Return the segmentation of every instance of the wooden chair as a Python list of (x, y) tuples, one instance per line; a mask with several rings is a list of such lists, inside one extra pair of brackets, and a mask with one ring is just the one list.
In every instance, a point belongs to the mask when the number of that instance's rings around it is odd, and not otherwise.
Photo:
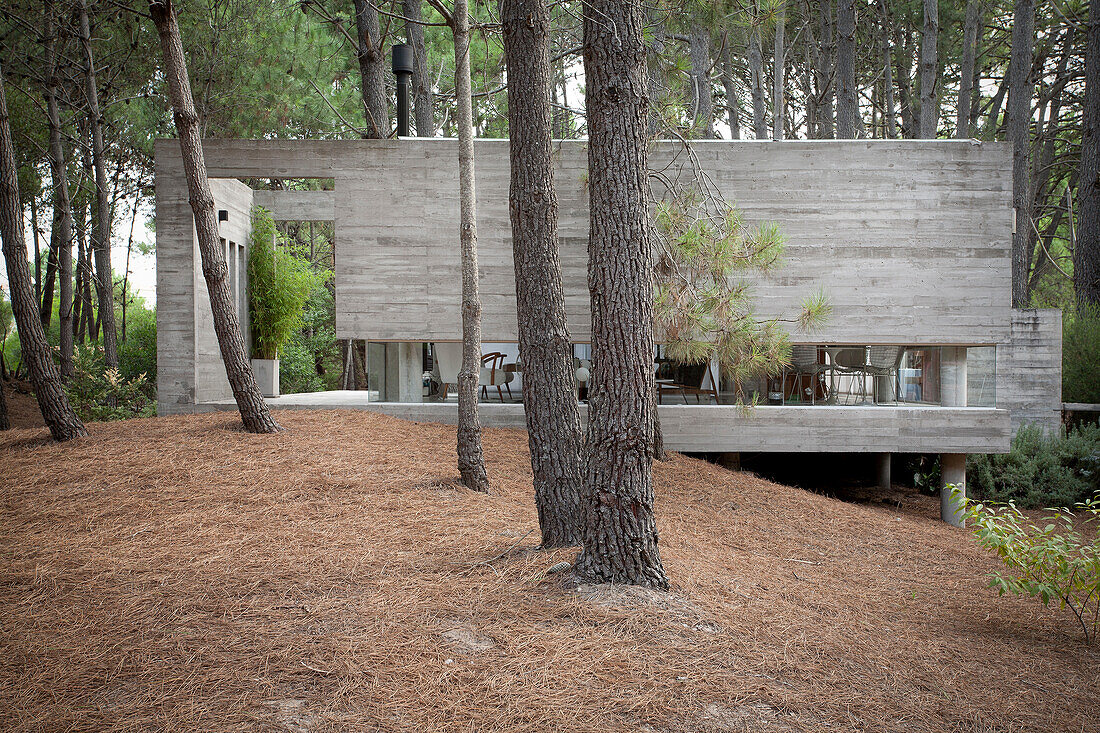
[(482, 356), (482, 365), (480, 377), (481, 390), (483, 398), (488, 399), (487, 387), (496, 387), (501, 403), (504, 403), (502, 386), (508, 392), (509, 400), (513, 399), (509, 384), (515, 377), (514, 371), (506, 370), (504, 363), (505, 355), (501, 352), (490, 352)]

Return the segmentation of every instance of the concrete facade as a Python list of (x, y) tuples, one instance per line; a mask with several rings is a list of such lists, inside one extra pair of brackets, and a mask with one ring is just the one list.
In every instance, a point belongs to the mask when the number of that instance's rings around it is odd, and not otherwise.
[[(760, 408), (747, 418), (732, 406), (663, 406), (661, 412), (667, 444), (674, 449), (703, 451), (1004, 452), (1013, 430), (1024, 421), (1050, 422), (1047, 404), (1058, 404), (1060, 391), (1060, 316), (1044, 311), (1013, 312), (1009, 305), (1010, 249), (1012, 229), (1010, 151), (1006, 145), (957, 141), (876, 141), (693, 142), (697, 170), (679, 143), (655, 143), (650, 163), (666, 180), (691, 178), (699, 169), (750, 222), (776, 221), (788, 239), (785, 268), (753, 285), (760, 315), (793, 316), (801, 298), (823, 288), (834, 309), (821, 331), (791, 334), (795, 342), (867, 345), (941, 346), (947, 358), (951, 407), (878, 406), (841, 408)], [(230, 212), (221, 232), (236, 268), (242, 317), (247, 318), (246, 258), (251, 204), (263, 205), (279, 220), (336, 222), (336, 335), (372, 341), (371, 351), (398, 349), (394, 359), (386, 359), (383, 400), (418, 401), (409, 389), (418, 359), (401, 359), (409, 343), (460, 339), (456, 146), (453, 140), (347, 141), (211, 141), (204, 143), (217, 206)], [(213, 330), (176, 140), (156, 143), (159, 406), (161, 414), (212, 408), (231, 401)], [(516, 321), (508, 203), (508, 141), (482, 140), (477, 141), (479, 254), (485, 341), (515, 341)], [(573, 339), (582, 343), (588, 339), (586, 147), (583, 141), (557, 143), (557, 184), (564, 286)], [(237, 177), (327, 178), (334, 181), (334, 191), (250, 191)], [(968, 352), (993, 362), (982, 367), (996, 376), (996, 406), (966, 407), (977, 382), (966, 374)], [(454, 405), (382, 403), (368, 407), (416, 419), (450, 422)], [(521, 407), (483, 405), (484, 424), (523, 426)], [(284, 395), (272, 405), (325, 407), (329, 399), (302, 400)], [(341, 406), (358, 407), (364, 393), (332, 393), (347, 396)]]

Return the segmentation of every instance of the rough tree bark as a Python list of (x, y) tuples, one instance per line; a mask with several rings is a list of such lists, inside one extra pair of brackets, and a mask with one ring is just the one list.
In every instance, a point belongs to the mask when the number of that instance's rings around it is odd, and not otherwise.
[(92, 250), (95, 260), (94, 282), (98, 298), (98, 321), (102, 330), (102, 342), (106, 367), (118, 368), (117, 334), (114, 311), (114, 288), (110, 254), (110, 192), (107, 181), (104, 142), (102, 129), (103, 121), (99, 106), (94, 57), (91, 45), (89, 20), (86, 0), (80, 0), (79, 7), (81, 41), (85, 63), (86, 98), (92, 145), (92, 156), (95, 175), (95, 204), (92, 234)]
[(691, 65), (691, 84), (693, 120), (695, 128), (704, 138), (711, 139), (715, 138), (713, 90), (709, 74), (711, 65), (710, 50), (710, 31), (707, 25), (695, 22), (691, 27), (689, 37), (689, 53)]
[(939, 26), (938, 13), (938, 0), (923, 0), (923, 24), (920, 69), (921, 93), (919, 135), (922, 139), (935, 139), (937, 131), (939, 106), (937, 88), (937, 71), (938, 57), (937, 50)]
[(467, 0), (455, 0), (452, 16), (455, 56), (456, 122), (459, 144), (460, 212), (460, 233), (462, 284), (462, 313), (463, 335), (462, 366), (458, 376), (458, 419), (457, 442), (458, 464), (463, 483), (472, 490), (487, 492), (490, 487), (485, 467), (481, 440), (482, 430), (478, 412), (478, 390), (481, 362), (481, 307), (478, 276), (475, 177), (473, 138), (472, 88), (469, 51), (470, 37)]
[(836, 128), (837, 139), (855, 139), (857, 130), (858, 104), (855, 83), (855, 46), (856, 24), (854, 0), (837, 0), (837, 60), (836, 65), (837, 81)]
[(360, 71), (361, 86), (366, 122), (365, 137), (369, 139), (379, 139), (388, 137), (390, 133), (389, 109), (385, 89), (385, 54), (381, 44), (381, 35), (378, 12), (371, 0), (353, 0), (355, 17), (357, 46), (356, 53)]
[(214, 201), (207, 176), (199, 130), (199, 122), (193, 99), (173, 0), (149, 0), (149, 10), (160, 38), (164, 61), (164, 73), (176, 128), (179, 135), (182, 158), (194, 218), (203, 273), (209, 294), (215, 330), (230, 386), (246, 429), (255, 433), (273, 433), (280, 430), (263, 399), (250, 366), (237, 312), (232, 301), (228, 269), (220, 242)]
[(1018, 308), (1027, 307), (1028, 254), (1027, 250), (1028, 232), (1030, 226), (1029, 153), (1032, 92), (1032, 46), (1034, 42), (1034, 0), (1015, 0), (1009, 71), (1009, 88), (1007, 109), (1007, 135), (1013, 146), (1013, 204), (1016, 214), (1016, 226), (1013, 238), (1012, 261), (1012, 306)]
[(740, 118), (740, 102), (738, 94), (735, 70), (732, 56), (731, 43), (728, 39), (724, 45), (721, 59), (722, 65), (722, 72), (721, 76), (726, 98), (726, 106), (732, 139), (740, 139), (741, 135), (739, 122)]
[(754, 24), (750, 31), (749, 60), (754, 132), (756, 139), (766, 139), (768, 135), (766, 116), (766, 105), (764, 93), (762, 46), (760, 28)]
[(897, 117), (893, 77), (893, 63), (892, 50), (890, 42), (890, 31), (888, 11), (884, 0), (879, 0), (880, 16), (880, 38), (884, 75), (883, 87), (885, 100), (886, 133), (888, 137), (892, 139), (897, 137)]
[(53, 188), (55, 231), (58, 248), (59, 290), (59, 344), (61, 376), (67, 379), (73, 375), (74, 338), (73, 315), (72, 211), (68, 185), (65, 152), (62, 141), (60, 114), (58, 104), (58, 88), (59, 84), (56, 43), (54, 9), (53, 0), (47, 0), (44, 11), (46, 78), (45, 95), (49, 133), (49, 145), (48, 150)]
[[(424, 27), (418, 23), (406, 21), (406, 38), (413, 51), (414, 71), (412, 81), (414, 116), (416, 135), (420, 137), (435, 137), (434, 104), (430, 73), (428, 69)], [(404, 16), (417, 22), (422, 19), (422, 0), (403, 0)]]
[(70, 405), (62, 386), (60, 374), (51, 354), (51, 348), (41, 324), (38, 305), (33, 294), (32, 278), (28, 263), (14, 152), (2, 72), (0, 72), (0, 234), (7, 273), (10, 297), (23, 357), (41, 413), (54, 440), (63, 441), (87, 435), (85, 427)]
[(583, 548), (575, 564), (579, 578), (596, 582), (617, 582), (668, 588), (668, 582), (661, 563), (653, 511), (650, 434), (653, 423), (654, 357), (651, 255), (649, 241), (645, 50), (642, 39), (644, 15), (640, 0), (590, 0), (583, 5), (583, 39), (589, 134), (588, 160), (590, 201), (589, 284), (592, 307), (592, 341), (593, 367), (590, 388), (584, 501), (586, 508)]
[(977, 30), (979, 19), (979, 0), (971, 0), (967, 3), (962, 43), (963, 47), (963, 53), (960, 65), (960, 83), (957, 110), (955, 135), (956, 139), (966, 139), (970, 137), (970, 125), (977, 43)]
[(529, 438), (535, 498), (544, 547), (579, 545), (581, 522), (581, 433), (572, 357), (572, 344), (567, 323), (557, 236), (557, 201), (554, 187), (550, 105), (552, 73), (549, 57), (551, 29), (549, 12), (544, 0), (502, 0), (501, 10), (508, 85), (509, 134), (511, 163), (510, 204), (516, 284), (519, 350), (523, 361), (523, 395)]
[(1085, 86), (1083, 104), (1082, 146), (1078, 195), (1079, 203), (1077, 239), (1074, 250), (1074, 288), (1078, 306), (1100, 306), (1100, 2), (1090, 2), (1089, 8), (1085, 62)]
[(773, 140), (780, 141), (784, 139), (785, 85), (784, 79), (785, 69), (785, 58), (784, 39), (786, 18), (785, 7), (781, 5), (777, 12), (773, 57)]

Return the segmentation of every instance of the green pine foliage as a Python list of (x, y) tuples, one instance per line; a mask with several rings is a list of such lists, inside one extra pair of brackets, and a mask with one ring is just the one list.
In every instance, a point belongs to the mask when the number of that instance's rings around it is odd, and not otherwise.
[(1100, 403), (1100, 306), (1082, 306), (1074, 313), (1066, 312), (1063, 317), (1063, 341), (1062, 345), (1063, 373), (1062, 397), (1065, 402), (1086, 403)]
[(1001, 455), (972, 454), (967, 461), (967, 491), (974, 498), (998, 502), (1012, 502), (1026, 509), (1054, 506), (1070, 506), (1090, 499), (1100, 491), (1100, 426), (1084, 425), (1064, 432), (1048, 436), (1040, 427), (1022, 426), (1016, 435), (1009, 453)]
[[(656, 252), (654, 310), (655, 336), (672, 359), (685, 364), (700, 364), (716, 356), (722, 374), (733, 380), (738, 392), (743, 382), (762, 375), (775, 376), (790, 361), (790, 340), (780, 318), (760, 319), (755, 312), (755, 301), (744, 276), (753, 273), (767, 274), (781, 266), (785, 240), (777, 224), (766, 221), (754, 227), (747, 226), (740, 211), (690, 187), (654, 204)], [(823, 292), (808, 296), (795, 322), (806, 331), (816, 328), (829, 313), (829, 304)]]
[(252, 230), (248, 259), (249, 309), (253, 354), (255, 358), (274, 359), (303, 323), (303, 310), (311, 293), (322, 281), (309, 264), (276, 245), (277, 235), (274, 221), (266, 210), (258, 207), (253, 210)]

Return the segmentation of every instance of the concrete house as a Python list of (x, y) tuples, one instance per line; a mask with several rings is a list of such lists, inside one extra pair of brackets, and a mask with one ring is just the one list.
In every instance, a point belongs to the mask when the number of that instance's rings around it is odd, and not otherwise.
[[(1061, 321), (1059, 311), (1010, 308), (1010, 251), (1015, 218), (1011, 200), (1011, 150), (1007, 144), (969, 141), (817, 140), (813, 141), (694, 141), (690, 157), (678, 141), (654, 143), (649, 164), (666, 175), (703, 174), (750, 222), (775, 221), (787, 237), (784, 268), (752, 284), (758, 312), (765, 316), (791, 316), (807, 293), (824, 290), (833, 312), (815, 333), (791, 332), (797, 362), (787, 374), (755, 388), (767, 403), (747, 414), (731, 402), (731, 385), (707, 373), (673, 372), (663, 378), (661, 417), (668, 448), (702, 452), (847, 452), (943, 454), (946, 475), (957, 480), (965, 453), (1007, 452), (1013, 431), (1025, 422), (1057, 427), (1060, 407)], [(371, 391), (285, 395), (270, 402), (283, 407), (357, 407), (420, 420), (455, 421), (455, 401), (425, 387), (429, 361), (438, 373), (449, 343), (460, 342), (457, 143), (443, 138), (372, 141), (209, 140), (204, 153), (218, 209), (228, 212), (221, 229), (241, 317), (247, 323), (246, 259), (252, 206), (264, 206), (277, 220), (335, 222), (336, 336), (370, 341)], [(159, 413), (166, 414), (233, 407), (214, 333), (177, 141), (163, 139), (156, 144), (156, 179)], [(508, 142), (504, 140), (476, 140), (479, 247), (484, 343), (503, 355), (491, 366), (523, 378), (514, 345), (517, 336), (508, 200)], [(587, 277), (587, 151), (585, 141), (560, 141), (555, 151), (561, 259), (569, 323), (579, 366), (584, 367), (590, 331)], [(510, 382), (514, 400), (491, 386), (480, 414), (488, 426), (524, 426), (517, 381)], [(240, 178), (332, 179), (332, 191), (253, 191)]]

